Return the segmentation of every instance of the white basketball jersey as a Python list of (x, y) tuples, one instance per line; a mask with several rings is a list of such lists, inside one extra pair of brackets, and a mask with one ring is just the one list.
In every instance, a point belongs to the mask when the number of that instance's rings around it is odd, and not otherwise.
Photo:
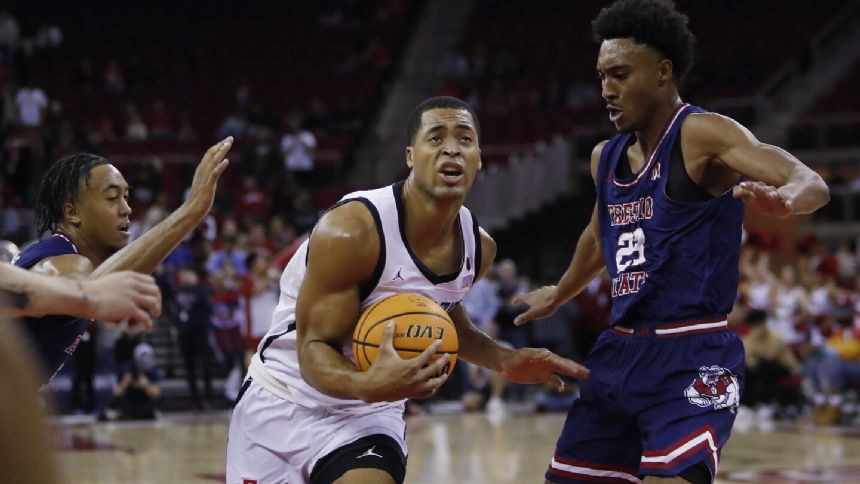
[[(462, 235), (463, 255), (460, 269), (453, 274), (437, 275), (425, 266), (414, 254), (408, 244), (405, 233), (405, 207), (402, 200), (403, 181), (393, 185), (374, 190), (354, 192), (345, 196), (336, 206), (347, 203), (364, 203), (374, 216), (380, 239), (380, 258), (372, 279), (361, 291), (361, 311), (381, 299), (401, 293), (418, 293), (433, 299), (448, 311), (461, 301), (471, 287), (478, 271), (481, 258), (481, 246), (478, 225), (467, 208), (461, 207), (457, 221)], [(297, 341), (295, 315), (296, 300), (306, 269), (308, 241), (304, 241), (285, 269), (280, 280), (280, 299), (273, 315), (272, 325), (257, 350), (267, 374), (289, 391), (289, 397), (294, 403), (311, 408), (324, 408), (336, 412), (368, 413), (403, 405), (403, 401), (369, 405), (362, 401), (333, 398), (318, 391), (302, 379), (297, 352)], [(342, 343), (342, 353), (352, 360), (352, 343), (351, 338)]]

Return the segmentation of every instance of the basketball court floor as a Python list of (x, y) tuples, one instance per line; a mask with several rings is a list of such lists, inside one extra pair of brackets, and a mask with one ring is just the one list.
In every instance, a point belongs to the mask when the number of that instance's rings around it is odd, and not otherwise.
[[(56, 431), (59, 462), (68, 483), (224, 483), (224, 450), (229, 414), (221, 412), (202, 415), (174, 414), (164, 416), (157, 422), (131, 423), (80, 423), (58, 422)], [(564, 414), (489, 416), (485, 414), (412, 416), (408, 421), (409, 462), (406, 482), (412, 484), (540, 483), (564, 419)], [(762, 427), (737, 425), (732, 439), (722, 455), (719, 483), (860, 483), (860, 431), (799, 425)]]

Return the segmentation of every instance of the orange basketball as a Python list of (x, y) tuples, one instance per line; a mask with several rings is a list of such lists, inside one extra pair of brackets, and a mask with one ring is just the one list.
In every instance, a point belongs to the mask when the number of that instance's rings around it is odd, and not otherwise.
[(395, 295), (379, 301), (368, 307), (360, 317), (353, 334), (353, 352), (356, 364), (361, 371), (366, 371), (375, 359), (384, 329), (391, 320), (395, 321), (395, 332), (393, 340), (394, 348), (401, 358), (408, 359), (416, 357), (436, 340), (442, 340), (440, 347), (430, 360), (432, 361), (446, 353), (450, 354), (450, 364), (445, 367), (445, 371), (450, 375), (456, 361), (458, 346), (458, 340), (456, 330), (448, 313), (434, 301), (422, 295), (409, 293)]

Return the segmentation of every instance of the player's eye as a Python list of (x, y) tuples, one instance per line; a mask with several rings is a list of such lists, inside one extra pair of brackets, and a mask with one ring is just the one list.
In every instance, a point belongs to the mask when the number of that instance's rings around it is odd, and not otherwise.
[(436, 142), (441, 142), (442, 139), (441, 136), (435, 135), (428, 140), (435, 143)]
[(472, 142), (472, 137), (468, 136), (464, 136), (460, 139), (466, 142)]

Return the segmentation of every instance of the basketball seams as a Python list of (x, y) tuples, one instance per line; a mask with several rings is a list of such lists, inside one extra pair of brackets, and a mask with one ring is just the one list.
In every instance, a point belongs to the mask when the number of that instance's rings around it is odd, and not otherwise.
[[(355, 336), (357, 335), (361, 338), (363, 325), (367, 322), (372, 313), (385, 299), (380, 299), (380, 300), (372, 304), (362, 315), (354, 331), (353, 340), (353, 346), (357, 343)], [(357, 360), (362, 355), (364, 356), (366, 365), (359, 364), (359, 367), (363, 366), (370, 367), (370, 360), (366, 352), (366, 348), (362, 348), (362, 353), (353, 352)]]
[[(426, 349), (401, 348), (395, 347), (394, 349), (399, 352), (422, 353)], [(355, 342), (356, 345), (378, 349), (380, 345), (369, 343)], [(447, 353), (450, 355), (457, 355), (458, 351), (442, 351), (440, 350), (436, 353)]]
[[(415, 316), (415, 323), (448, 330), (442, 339), (446, 345), (453, 343), (455, 351), (444, 351), (440, 349), (439, 354), (448, 352), (456, 362), (458, 348), (456, 327), (447, 312), (443, 311), (435, 301), (419, 294), (401, 293), (375, 302), (364, 311), (359, 319), (353, 332), (352, 345), (354, 358), (359, 369), (366, 371), (370, 366), (378, 353), (381, 342), (381, 331), (385, 330), (379, 326), (395, 320), (398, 331), (405, 331), (413, 322), (407, 322), (410, 316)], [(426, 350), (426, 346), (436, 339), (429, 335), (422, 337), (416, 336), (402, 337), (400, 343), (409, 345), (404, 348), (394, 346), (395, 351), (408, 359)], [(393, 310), (403, 311), (393, 314), (384, 314)], [(447, 325), (443, 324), (439, 320), (447, 321)], [(368, 344), (368, 340), (375, 342)], [(431, 360), (438, 360), (438, 356)]]

